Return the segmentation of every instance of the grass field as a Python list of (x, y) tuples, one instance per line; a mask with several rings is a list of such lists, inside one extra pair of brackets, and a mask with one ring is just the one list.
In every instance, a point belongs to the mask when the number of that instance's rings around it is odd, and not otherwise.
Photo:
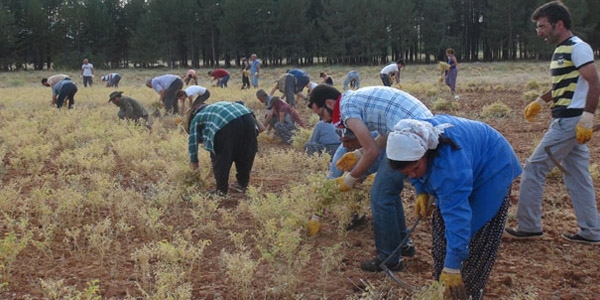
[[(0, 227), (0, 299), (439, 299), (440, 287), (432, 282), (430, 223), (422, 222), (412, 236), (418, 255), (405, 261), (405, 270), (396, 275), (416, 288), (412, 290), (402, 289), (383, 274), (361, 272), (359, 263), (374, 256), (372, 224), (348, 232), (344, 228), (354, 211), (369, 213), (368, 184), (342, 195), (325, 179), (330, 157), (308, 157), (301, 147), (311, 132), (303, 129), (292, 146), (268, 141), (263, 135), (259, 136), (259, 148), (247, 194), (230, 193), (226, 198), (211, 198), (207, 193), (215, 187), (207, 151), (200, 151), (200, 172), (190, 171), (187, 150), (187, 137), (175, 115), (152, 119), (152, 132), (117, 119), (117, 107), (106, 101), (114, 89), (103, 87), (99, 77), (110, 72), (96, 69), (95, 86), (84, 88), (75, 71), (0, 73)], [(555, 170), (548, 177), (544, 205), (545, 238), (527, 243), (504, 239), (485, 293), (487, 299), (595, 299), (600, 292), (600, 248), (563, 242), (559, 233), (577, 231), (573, 210), (559, 171)], [(446, 113), (484, 121), (503, 132), (524, 164), (551, 121), (547, 107), (533, 124), (522, 119), (522, 108), (550, 85), (548, 63), (521, 62), (517, 63), (460, 63), (457, 88), (460, 100), (454, 102), (446, 86), (440, 85), (437, 65), (408, 65), (401, 75), (401, 87), (423, 101), (435, 113)], [(123, 75), (119, 90), (141, 102), (152, 112), (159, 95), (143, 85), (146, 78), (169, 73), (183, 76), (186, 70), (115, 70)], [(241, 90), (241, 75), (238, 69), (230, 69), (232, 76), (227, 89), (212, 87), (205, 69), (198, 70), (199, 84), (210, 88), (211, 96), (207, 103), (242, 100), (261, 117), (264, 107), (254, 97), (255, 90)], [(40, 79), (56, 73), (72, 74), (79, 86), (73, 110), (51, 107), (51, 89), (40, 85)], [(314, 81), (322, 71), (329, 73), (340, 90), (345, 74), (353, 68), (342, 66), (305, 67)], [(322, 233), (308, 237), (305, 227), (315, 208), (326, 207)], [(380, 85), (379, 70), (384, 66), (355, 68), (361, 73), (363, 86)], [(273, 81), (284, 72), (284, 68), (263, 68), (260, 86), (270, 92)], [(402, 192), (408, 224), (413, 224), (413, 190), (409, 186)], [(593, 178), (598, 192), (598, 137), (590, 142)], [(304, 105), (299, 105), (300, 116), (311, 126), (318, 118)], [(516, 202), (514, 197), (507, 225), (515, 225)], [(513, 186), (513, 196), (519, 193), (518, 179)]]

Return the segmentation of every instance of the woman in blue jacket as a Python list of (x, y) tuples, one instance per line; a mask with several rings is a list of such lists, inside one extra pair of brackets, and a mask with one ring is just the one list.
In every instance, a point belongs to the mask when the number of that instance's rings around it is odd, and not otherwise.
[(506, 219), (512, 182), (522, 171), (519, 161), (507, 140), (497, 131), (485, 123), (446, 115), (437, 115), (432, 118), (423, 120), (413, 120), (407, 119), (399, 121), (388, 137), (387, 154), (391, 167), (408, 176), (417, 191), (417, 195), (428, 194), (435, 197), (434, 207), (427, 207), (426, 201), (427, 197), (417, 196), (416, 213), (422, 217), (427, 217), (433, 209), (432, 228), (432, 254), (434, 261), (433, 277), (446, 285), (445, 297), (451, 299), (480, 299), (496, 258)]

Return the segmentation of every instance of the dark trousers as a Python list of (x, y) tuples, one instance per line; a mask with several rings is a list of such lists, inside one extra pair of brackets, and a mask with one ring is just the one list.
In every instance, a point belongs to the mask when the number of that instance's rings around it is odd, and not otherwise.
[(392, 85), (392, 82), (390, 76), (387, 74), (380, 74), (380, 77), (384, 86), (388, 86), (388, 87)]
[(183, 82), (180, 78), (178, 78), (167, 88), (166, 92), (165, 90), (166, 94), (164, 101), (165, 108), (168, 114), (169, 113), (178, 112), (178, 100), (176, 97), (176, 92), (182, 88), (184, 83)]
[(57, 97), (57, 108), (61, 108), (62, 107), (65, 100), (68, 100), (68, 108), (72, 110), (74, 103), (74, 96), (77, 91), (78, 91), (77, 86), (73, 83), (65, 83), (60, 90)]
[(224, 127), (217, 132), (214, 138), (214, 153), (211, 153), (211, 160), (218, 191), (223, 194), (227, 194), (229, 183), (229, 175), (232, 164), (235, 164), (236, 170), (236, 178), (239, 185), (245, 188), (249, 183), (251, 171), (257, 150), (257, 133), (253, 114), (247, 114), (231, 121)]

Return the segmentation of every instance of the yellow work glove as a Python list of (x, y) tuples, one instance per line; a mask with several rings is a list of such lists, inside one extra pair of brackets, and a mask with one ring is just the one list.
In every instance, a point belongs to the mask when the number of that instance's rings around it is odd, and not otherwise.
[(444, 299), (451, 300), (467, 300), (468, 298), (464, 285), (460, 271), (460, 269), (456, 269), (444, 268), (440, 276), (439, 281), (445, 286), (444, 293)]
[(320, 216), (316, 214), (313, 214), (311, 218), (308, 222), (307, 227), (308, 234), (311, 236), (313, 236), (319, 233), (321, 229), (322, 225)]
[(344, 171), (350, 171), (356, 164), (360, 159), (362, 155), (360, 151), (361, 150), (354, 150), (356, 151), (349, 152), (345, 154), (337, 161), (336, 166), (339, 170)]
[(335, 179), (336, 182), (340, 191), (345, 192), (351, 190), (357, 180), (357, 179), (350, 175), (350, 173), (346, 173), (346, 174)]
[(545, 102), (541, 97), (538, 97), (537, 99), (526, 106), (524, 110), (524, 118), (529, 122), (534, 122), (536, 117), (542, 109), (542, 105), (546, 103)]
[(428, 203), (429, 197), (430, 197), (427, 193), (424, 193), (417, 195), (415, 203), (415, 216), (417, 217), (426, 218), (430, 216), (433, 210), (433, 206), (432, 203)]
[(580, 118), (580, 119), (576, 127), (576, 138), (578, 142), (582, 144), (588, 142), (592, 137), (593, 130), (593, 126), (594, 114), (584, 111)]

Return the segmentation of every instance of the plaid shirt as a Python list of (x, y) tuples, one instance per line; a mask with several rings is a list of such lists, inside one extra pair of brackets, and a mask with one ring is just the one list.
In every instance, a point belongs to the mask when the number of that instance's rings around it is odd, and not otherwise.
[(188, 150), (191, 162), (194, 163), (198, 163), (198, 144), (203, 142), (205, 150), (214, 153), (214, 138), (217, 132), (233, 120), (247, 114), (251, 114), (253, 112), (246, 107), (238, 103), (221, 101), (208, 105), (198, 112), (193, 118), (190, 124), (188, 144)]
[(350, 118), (355, 118), (360, 120), (372, 131), (377, 130), (379, 134), (384, 135), (392, 131), (396, 123), (401, 119), (420, 118), (428, 118), (433, 116), (429, 109), (419, 100), (407, 93), (398, 89), (389, 87), (376, 86), (363, 88), (355, 91), (348, 91), (343, 94), (340, 103), (340, 107), (341, 117), (344, 123)]

